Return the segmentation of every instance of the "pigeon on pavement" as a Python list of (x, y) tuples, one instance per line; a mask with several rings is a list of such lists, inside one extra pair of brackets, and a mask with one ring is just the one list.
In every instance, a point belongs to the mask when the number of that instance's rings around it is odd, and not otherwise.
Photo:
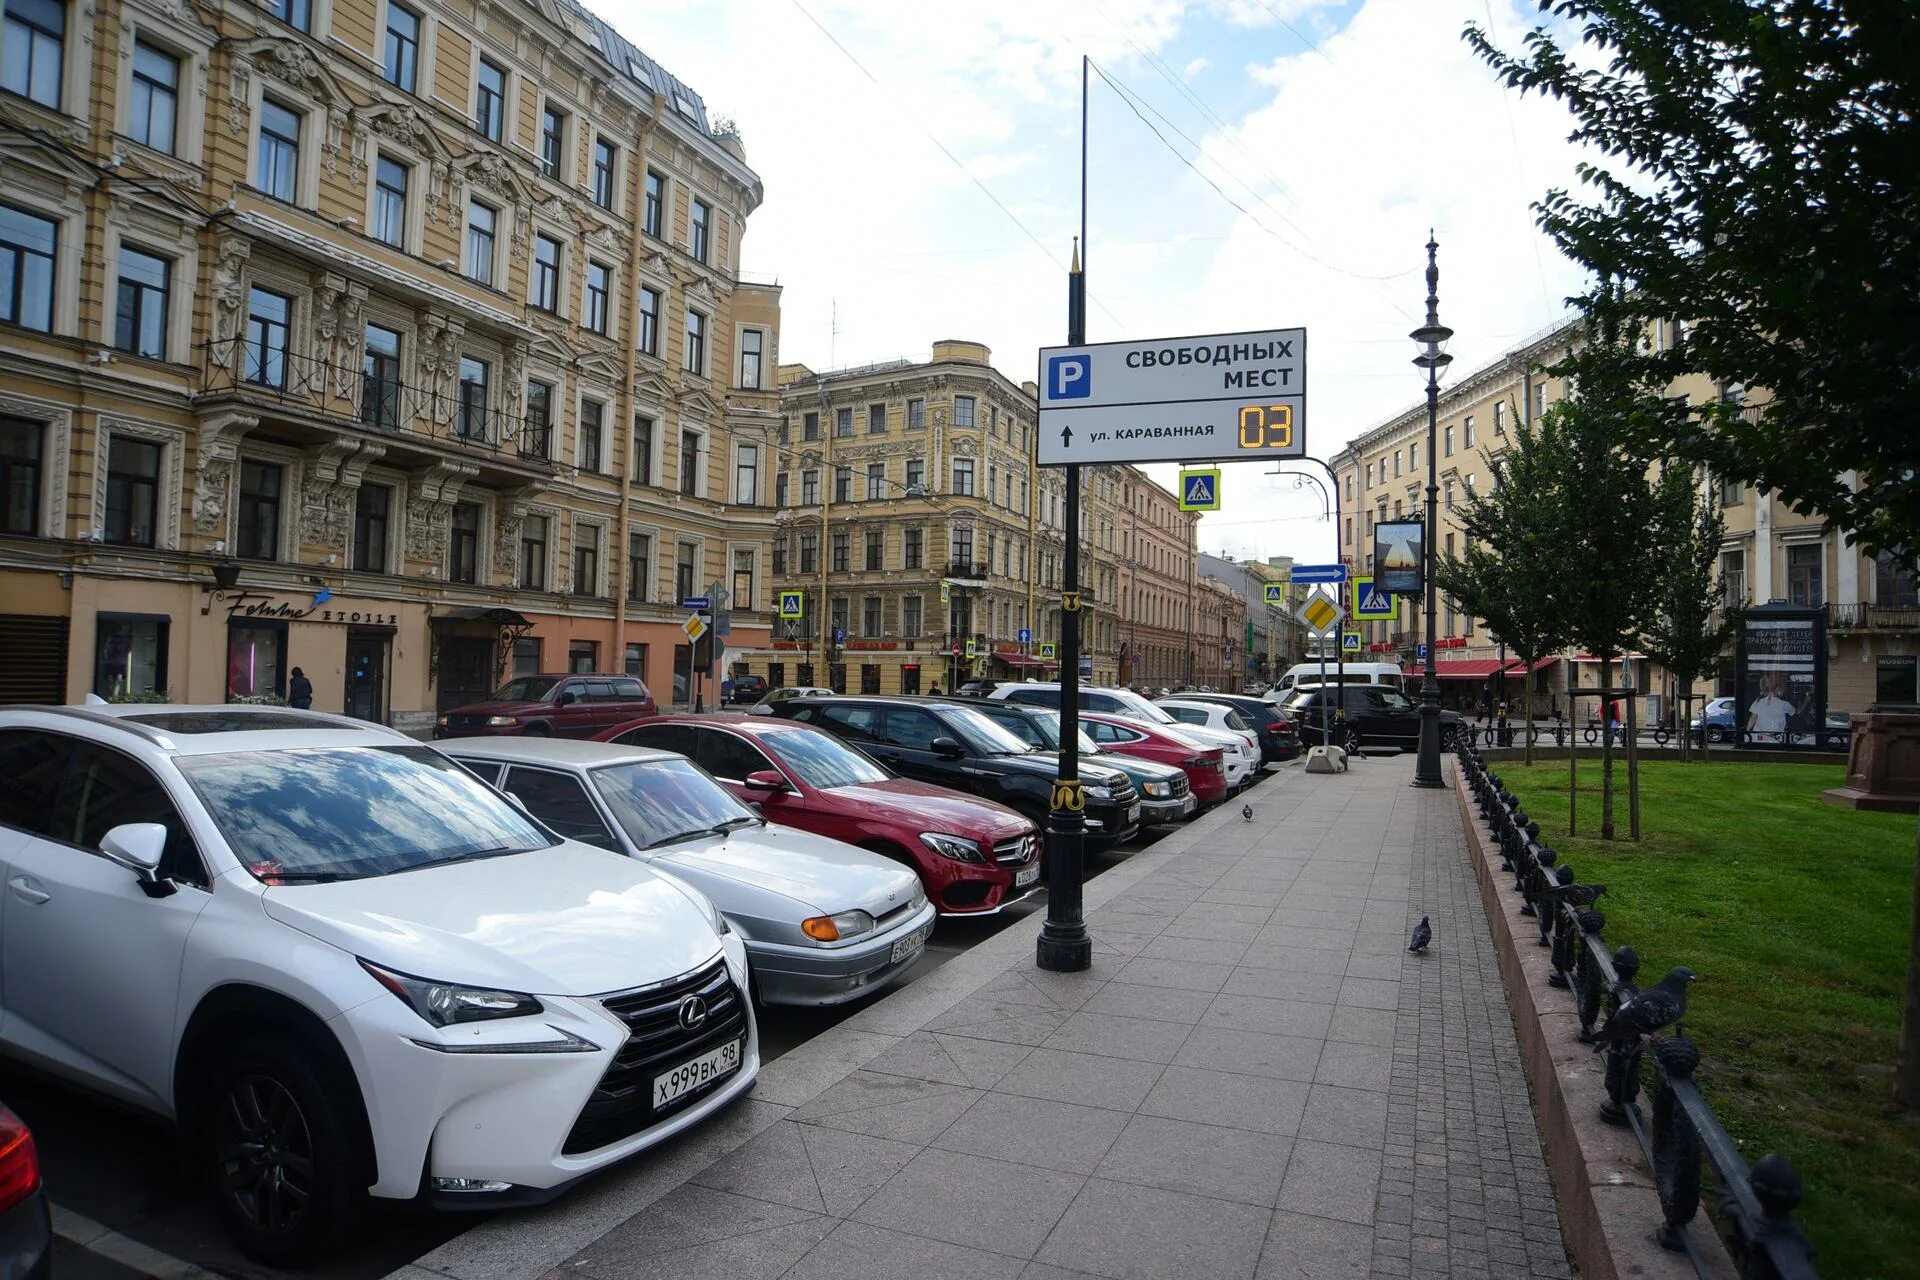
[(1683, 1018), (1687, 1006), (1686, 985), (1697, 976), (1687, 967), (1672, 968), (1658, 983), (1636, 993), (1619, 1006), (1594, 1036), (1594, 1051), (1634, 1040), (1643, 1035), (1650, 1035)]
[(1432, 937), (1432, 930), (1428, 916), (1423, 916), (1413, 931), (1408, 949), (1411, 953), (1424, 953), (1430, 944)]
[(1250, 823), (1253, 819), (1254, 815), (1253, 807), (1249, 804), (1244, 804), (1241, 811), (1244, 820)]

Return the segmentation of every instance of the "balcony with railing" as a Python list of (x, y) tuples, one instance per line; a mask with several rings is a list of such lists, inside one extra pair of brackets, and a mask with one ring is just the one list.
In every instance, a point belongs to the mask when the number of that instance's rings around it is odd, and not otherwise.
[(989, 577), (990, 565), (985, 561), (953, 560), (945, 564), (942, 576), (949, 579), (968, 581), (984, 581)]
[(1897, 631), (1920, 632), (1920, 604), (1872, 604), (1866, 603), (1846, 604), (1826, 603), (1828, 629), (1835, 632), (1868, 630), (1891, 632)]
[(338, 364), (242, 338), (202, 343), (201, 402), (236, 401), (257, 409), (272, 410), (284, 421), (369, 435), (389, 441), (389, 449), (412, 441), (429, 454), (450, 454), (504, 464), (517, 471), (549, 472), (553, 463), (554, 428), (547, 416), (498, 403), (499, 388), (482, 382), (450, 380), (439, 390), (410, 383), (399, 377), (398, 362), (371, 355), (358, 366)]

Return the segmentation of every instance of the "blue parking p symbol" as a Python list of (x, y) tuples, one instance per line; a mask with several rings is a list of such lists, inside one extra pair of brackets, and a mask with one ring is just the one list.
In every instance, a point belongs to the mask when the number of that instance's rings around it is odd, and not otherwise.
[(1049, 400), (1059, 400), (1085, 398), (1091, 393), (1090, 357), (1084, 355), (1055, 356), (1048, 360), (1047, 376)]

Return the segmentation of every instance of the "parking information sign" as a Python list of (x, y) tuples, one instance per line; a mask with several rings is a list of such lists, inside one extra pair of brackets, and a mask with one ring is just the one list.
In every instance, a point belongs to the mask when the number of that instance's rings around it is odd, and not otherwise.
[(1039, 464), (1131, 462), (1216, 462), (1305, 456), (1306, 333), (1303, 327), (1227, 334), (1042, 349), (1040, 353)]

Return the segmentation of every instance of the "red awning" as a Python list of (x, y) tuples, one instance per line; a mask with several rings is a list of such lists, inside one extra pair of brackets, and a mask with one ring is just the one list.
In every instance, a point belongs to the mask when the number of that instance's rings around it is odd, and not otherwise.
[[(1436, 676), (1441, 679), (1470, 680), (1483, 680), (1496, 674), (1501, 668), (1501, 662), (1495, 660), (1473, 660), (1435, 661)], [(1411, 678), (1424, 677), (1424, 665), (1416, 665), (1406, 668), (1406, 675)]]
[[(1530, 670), (1536, 672), (1559, 660), (1559, 656), (1555, 655), (1542, 658), (1533, 663)], [(1516, 660), (1509, 664), (1508, 675), (1518, 675), (1527, 670), (1523, 662)]]

